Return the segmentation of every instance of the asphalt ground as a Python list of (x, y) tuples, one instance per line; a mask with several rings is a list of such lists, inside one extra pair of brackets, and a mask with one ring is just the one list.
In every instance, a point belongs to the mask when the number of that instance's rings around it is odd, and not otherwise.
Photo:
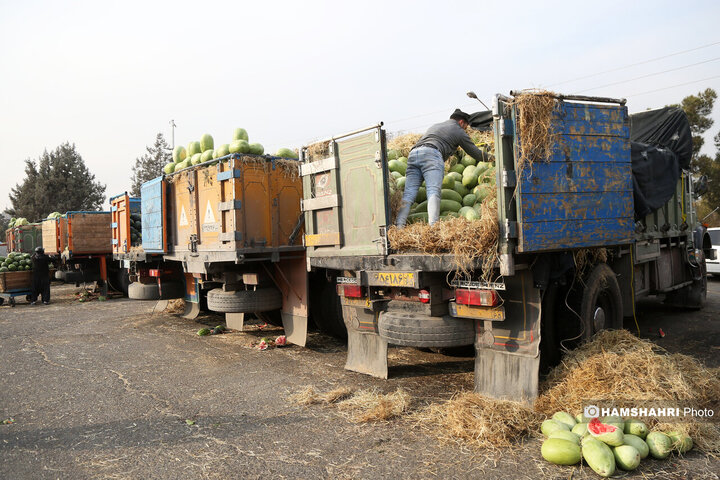
[[(292, 345), (260, 351), (255, 347), (262, 337), (273, 338), (283, 332), (280, 328), (251, 326), (249, 331), (202, 337), (196, 335), (197, 329), (222, 323), (222, 316), (207, 314), (195, 321), (164, 313), (153, 313), (154, 302), (119, 300), (80, 302), (75, 298), (75, 286), (53, 285), (51, 306), (30, 306), (21, 300), (16, 307), (0, 306), (0, 419), (13, 422), (0, 425), (0, 479), (73, 478), (137, 478), (150, 479), (213, 478), (480, 478), (485, 479), (598, 478), (589, 468), (554, 467), (541, 459), (539, 438), (509, 450), (478, 451), (456, 442), (444, 442), (433, 432), (406, 416), (382, 423), (354, 423), (335, 408), (321, 405), (299, 406), (287, 398), (310, 384), (322, 392), (339, 387), (392, 392), (401, 387), (412, 396), (415, 408), (450, 398), (455, 392), (473, 389), (473, 358), (450, 357), (408, 348), (389, 349), (390, 379), (380, 380), (344, 370), (345, 346), (328, 337), (313, 331), (305, 349)], [(637, 315), (641, 333), (670, 351), (693, 355), (710, 367), (720, 367), (720, 280), (710, 278), (707, 307), (697, 312), (668, 308), (653, 299), (640, 302)], [(718, 478), (720, 461), (693, 451), (685, 457), (665, 461), (645, 460), (634, 474), (622, 477), (675, 479)], [(625, 328), (636, 329), (631, 318)]]

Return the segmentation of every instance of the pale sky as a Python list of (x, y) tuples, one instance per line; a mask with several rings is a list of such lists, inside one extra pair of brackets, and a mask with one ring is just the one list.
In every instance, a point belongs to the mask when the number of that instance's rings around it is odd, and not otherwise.
[[(282, 1), (68, 1), (0, 0), (0, 210), (9, 206), (9, 189), (24, 178), (24, 159), (37, 157), (66, 141), (75, 143), (87, 166), (106, 187), (107, 198), (130, 189), (131, 166), (160, 131), (171, 141), (170, 119), (176, 121), (175, 143), (184, 145), (209, 132), (217, 145), (229, 142), (235, 128), (242, 127), (270, 153), (383, 121), (388, 131), (422, 131), (431, 124), (446, 119), (457, 106), (473, 112), (483, 108), (464, 94), (473, 89), (488, 106), (494, 94), (522, 88), (545, 87), (558, 92), (627, 98), (630, 113), (663, 106), (710, 87), (720, 92), (720, 1), (503, 1), (362, 1), (358, 2)], [(720, 101), (713, 114), (716, 122), (706, 138), (705, 153), (713, 153), (712, 136), (720, 130)]]

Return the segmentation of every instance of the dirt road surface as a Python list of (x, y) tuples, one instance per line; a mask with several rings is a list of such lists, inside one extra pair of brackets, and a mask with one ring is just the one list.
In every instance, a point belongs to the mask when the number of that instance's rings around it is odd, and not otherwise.
[[(400, 387), (411, 393), (416, 408), (450, 398), (455, 392), (473, 389), (472, 357), (448, 357), (407, 348), (390, 348), (390, 380), (379, 380), (344, 370), (344, 346), (321, 334), (312, 333), (307, 348), (292, 346), (261, 351), (254, 347), (261, 337), (274, 337), (283, 332), (276, 328), (203, 337), (196, 336), (197, 329), (222, 323), (221, 316), (207, 315), (194, 322), (170, 314), (153, 314), (154, 303), (121, 299), (80, 303), (74, 298), (75, 286), (53, 286), (53, 303), (49, 306), (30, 306), (21, 301), (16, 307), (0, 306), (0, 419), (9, 421), (0, 425), (0, 479), (163, 478), (440, 478), (477, 479), (598, 478), (588, 467), (553, 467), (540, 458), (540, 439), (531, 439), (515, 449), (494, 452), (473, 450), (460, 443), (440, 441), (434, 432), (418, 425), (407, 416), (381, 423), (359, 424), (346, 419), (336, 408), (320, 405), (300, 406), (288, 401), (288, 396), (310, 384), (323, 392), (339, 386), (391, 392)], [(707, 308), (698, 312), (667, 308), (656, 301), (643, 301), (637, 311), (641, 333), (671, 351), (693, 355), (712, 367), (720, 367), (720, 280), (710, 278)], [(687, 456), (666, 461), (646, 460), (630, 478), (687, 479), (718, 478), (720, 462), (693, 451)], [(632, 319), (625, 328), (636, 329)]]

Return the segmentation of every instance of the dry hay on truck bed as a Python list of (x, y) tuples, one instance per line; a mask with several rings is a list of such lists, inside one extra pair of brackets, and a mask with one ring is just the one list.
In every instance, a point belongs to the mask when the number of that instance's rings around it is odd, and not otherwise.
[(482, 214), (480, 219), (471, 221), (464, 218), (450, 218), (438, 221), (432, 226), (425, 223), (417, 223), (409, 224), (402, 228), (391, 226), (388, 230), (388, 240), (391, 249), (404, 253), (412, 252), (435, 255), (444, 254), (452, 254), (457, 272), (467, 276), (469, 272), (477, 263), (481, 264), (483, 272), (489, 273), (495, 264), (499, 231), (497, 219), (497, 210), (496, 193), (493, 189), (483, 202), (481, 208)]
[[(650, 341), (638, 338), (625, 330), (607, 330), (599, 333), (589, 342), (568, 354), (560, 365), (551, 372), (543, 387), (544, 391), (535, 402), (535, 411), (550, 416), (558, 411), (566, 411), (572, 414), (578, 413), (591, 401), (600, 403), (602, 407), (669, 407), (687, 405), (696, 408), (711, 408), (718, 411), (720, 396), (720, 369), (709, 369), (690, 356), (670, 353)], [(681, 423), (658, 425), (657, 418), (645, 418), (649, 426), (664, 430), (679, 428), (688, 432), (699, 449), (711, 455), (720, 454), (720, 424), (711, 422), (706, 419), (683, 419)]]
[(388, 149), (392, 150), (396, 150), (404, 157), (408, 157), (410, 152), (412, 148), (423, 135), (419, 133), (409, 133), (407, 134), (401, 135), (393, 138), (388, 141)]
[(524, 167), (538, 160), (548, 161), (558, 140), (558, 133), (552, 128), (552, 115), (558, 106), (557, 95), (553, 92), (545, 90), (524, 90), (515, 96), (511, 104), (517, 108), (517, 129), (519, 136), (519, 142), (520, 150), (517, 164), (518, 178)]

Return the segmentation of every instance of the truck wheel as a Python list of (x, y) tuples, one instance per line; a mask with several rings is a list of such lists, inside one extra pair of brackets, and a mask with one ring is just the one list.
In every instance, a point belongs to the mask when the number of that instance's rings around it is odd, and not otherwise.
[(323, 275), (316, 275), (316, 281), (311, 285), (310, 292), (310, 305), (313, 321), (319, 330), (344, 342), (347, 341), (347, 329), (344, 323), (341, 300), (335, 288), (335, 285), (327, 280)]
[(474, 344), (476, 335), (474, 321), (459, 319), (450, 316), (436, 317), (406, 312), (389, 311), (381, 314), (378, 321), (378, 327), (379, 335), (391, 344), (418, 347), (458, 347)]
[(134, 282), (129, 285), (128, 290), (128, 296), (130, 299), (143, 300), (156, 300), (160, 299), (159, 289), (157, 283), (149, 284), (145, 284), (138, 282)]
[(243, 290), (227, 292), (220, 288), (209, 290), (207, 297), (208, 307), (211, 311), (225, 313), (247, 313), (271, 311), (282, 307), (282, 296), (279, 290), (272, 288), (259, 288), (256, 290)]
[(620, 289), (615, 274), (607, 264), (601, 263), (596, 265), (586, 280), (586, 285), (583, 292), (580, 310), (583, 328), (582, 339), (587, 341), (596, 333), (604, 329), (622, 329), (622, 299)]

